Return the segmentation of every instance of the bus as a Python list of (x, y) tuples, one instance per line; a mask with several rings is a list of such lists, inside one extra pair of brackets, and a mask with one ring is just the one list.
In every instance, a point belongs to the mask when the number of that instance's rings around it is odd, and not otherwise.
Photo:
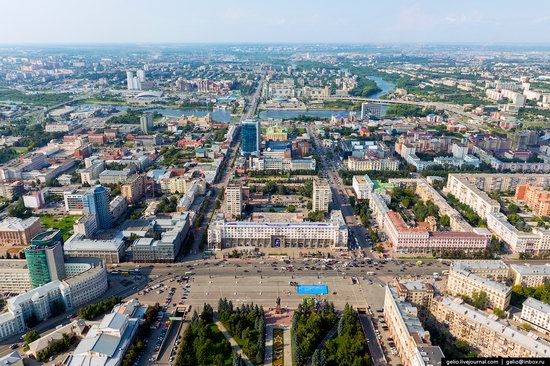
[(371, 276), (373, 276), (375, 273), (371, 271), (367, 272), (366, 271), (366, 275)]
[(183, 274), (186, 276), (190, 276), (194, 274), (192, 271), (187, 271)]

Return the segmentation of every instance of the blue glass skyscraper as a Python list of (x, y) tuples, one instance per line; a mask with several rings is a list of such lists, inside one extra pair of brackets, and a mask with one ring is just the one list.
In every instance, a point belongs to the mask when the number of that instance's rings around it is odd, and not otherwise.
[(98, 228), (101, 229), (109, 229), (113, 227), (112, 219), (109, 208), (109, 191), (101, 185), (97, 185), (84, 195), (83, 199), (84, 213), (90, 215), (95, 216)]
[(260, 121), (255, 119), (247, 119), (241, 123), (241, 135), (242, 139), (241, 144), (241, 151), (242, 155), (246, 156), (251, 155), (259, 155), (260, 145), (260, 136), (261, 132), (260, 125)]

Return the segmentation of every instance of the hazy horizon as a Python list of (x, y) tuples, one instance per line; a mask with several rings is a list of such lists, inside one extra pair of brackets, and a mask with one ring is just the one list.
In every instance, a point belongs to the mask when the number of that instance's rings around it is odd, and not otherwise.
[(454, 2), (431, 0), (414, 1), (398, 0), (383, 3), (366, 1), (344, 0), (337, 2), (325, 0), (279, 1), (275, 4), (251, 0), (237, 0), (232, 2), (213, 0), (207, 2), (166, 0), (152, 4), (147, 0), (89, 1), (54, 0), (46, 2), (38, 0), (3, 3), (3, 26), (0, 32), (0, 45), (83, 44), (321, 44), (533, 44), (550, 44), (550, 2), (539, 0), (526, 0), (520, 8), (510, 0), (488, 0), (481, 2), (473, 0)]

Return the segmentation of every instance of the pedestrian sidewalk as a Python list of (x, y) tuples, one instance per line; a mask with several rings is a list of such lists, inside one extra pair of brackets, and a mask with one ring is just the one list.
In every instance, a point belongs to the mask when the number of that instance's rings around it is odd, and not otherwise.
[(246, 365), (247, 366), (253, 366), (252, 362), (250, 360), (247, 356), (242, 350), (241, 348), (233, 337), (219, 320), (215, 318), (214, 321), (216, 325), (218, 328), (229, 342), (233, 351), (234, 352), (240, 355), (241, 355), (243, 361)]

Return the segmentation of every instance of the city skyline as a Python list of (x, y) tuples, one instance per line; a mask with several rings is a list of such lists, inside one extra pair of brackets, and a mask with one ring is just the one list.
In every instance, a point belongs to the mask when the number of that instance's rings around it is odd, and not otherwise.
[(350, 0), (337, 3), (304, 1), (295, 3), (285, 0), (271, 6), (249, 0), (242, 0), (228, 4), (220, 0), (211, 1), (207, 5), (196, 2), (182, 4), (173, 0), (163, 1), (163, 7), (153, 6), (142, 0), (111, 2), (103, 1), (74, 3), (62, 0), (47, 4), (34, 0), (24, 3), (9, 3), (2, 5), (6, 14), (12, 14), (4, 20), (4, 26), (0, 33), (0, 44), (4, 44), (157, 43), (443, 43), (475, 43), (490, 44), (513, 43), (549, 43), (545, 36), (550, 30), (550, 9), (550, 4), (542, 1), (532, 0), (523, 8), (528, 10), (519, 14), (511, 1), (486, 1), (481, 4), (471, 0), (458, 3), (443, 3), (431, 0), (411, 2), (398, 0), (383, 4), (368, 2), (359, 4)]

